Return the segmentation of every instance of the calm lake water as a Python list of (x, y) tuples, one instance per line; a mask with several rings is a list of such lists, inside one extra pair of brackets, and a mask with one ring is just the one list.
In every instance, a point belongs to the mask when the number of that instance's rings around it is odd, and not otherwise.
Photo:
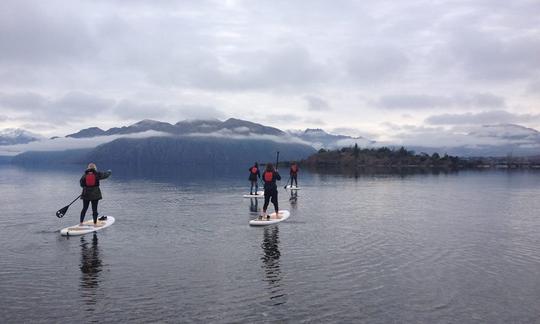
[(433, 175), (365, 175), (358, 178), (334, 175), (301, 174), (300, 184), (304, 188), (293, 198), (281, 185), (279, 200), (282, 208), (291, 210), (290, 219), (277, 225), (260, 228), (249, 227), (248, 222), (260, 207), (241, 197), (247, 190), (247, 173), (224, 175), (214, 171), (208, 177), (195, 172), (139, 174), (113, 168), (113, 177), (102, 182), (103, 200), (100, 204), (100, 213), (116, 217), (115, 225), (96, 234), (66, 238), (59, 235), (58, 229), (77, 223), (82, 203), (73, 204), (64, 218), (58, 219), (54, 213), (78, 195), (80, 171), (36, 170), (4, 166), (0, 170), (0, 323), (38, 322), (50, 323), (71, 322), (254, 322), (485, 323), (516, 323), (539, 322), (540, 316), (540, 172), (467, 172)]

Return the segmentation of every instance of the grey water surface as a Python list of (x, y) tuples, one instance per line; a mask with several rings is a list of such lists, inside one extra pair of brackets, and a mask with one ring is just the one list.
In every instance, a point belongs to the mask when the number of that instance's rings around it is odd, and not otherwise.
[(292, 212), (288, 221), (262, 228), (250, 227), (247, 222), (255, 217), (263, 202), (241, 198), (247, 190), (247, 173), (225, 174), (218, 172), (131, 172), (125, 169), (114, 170), (111, 178), (102, 182), (103, 200), (99, 204), (100, 214), (116, 216), (116, 224), (102, 231), (79, 237), (62, 237), (57, 230), (77, 223), (82, 202), (76, 202), (61, 220), (54, 212), (69, 203), (79, 192), (78, 181), (81, 170), (49, 170), (0, 166), (0, 323), (36, 322), (51, 323), (93, 322), (106, 323), (133, 322), (209, 323), (220, 322), (427, 323), (531, 323), (540, 321), (540, 172), (463, 172), (451, 174), (383, 175), (362, 175), (355, 177), (302, 173), (299, 179), (303, 189), (293, 196), (280, 185), (279, 196), (281, 207)]

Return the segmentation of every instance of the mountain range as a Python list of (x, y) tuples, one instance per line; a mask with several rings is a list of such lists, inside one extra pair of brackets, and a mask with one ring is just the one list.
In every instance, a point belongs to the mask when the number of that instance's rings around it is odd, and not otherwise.
[(99, 136), (118, 135), (122, 135), (146, 132), (147, 131), (154, 131), (177, 135), (196, 134), (206, 134), (220, 132), (225, 134), (227, 133), (250, 134), (281, 136), (285, 135), (286, 133), (276, 128), (265, 126), (255, 123), (238, 119), (231, 118), (224, 121), (214, 120), (189, 120), (181, 121), (173, 125), (169, 123), (146, 119), (129, 126), (111, 128), (105, 131), (97, 127), (93, 127), (82, 130), (76, 133), (67, 135), (66, 137), (77, 138), (86, 138)]
[[(0, 132), (0, 155), (6, 155), (1, 152), (60, 151), (67, 149), (83, 148), (87, 151), (103, 147), (123, 137), (131, 137), (130, 141), (121, 142), (128, 145), (144, 145), (146, 137), (181, 137), (184, 144), (199, 141), (208, 146), (211, 141), (202, 139), (210, 138), (217, 142), (221, 137), (242, 145), (252, 146), (254, 141), (265, 141), (295, 144), (300, 148), (306, 146), (316, 150), (323, 149), (336, 149), (357, 144), (361, 147), (373, 147), (382, 146), (397, 147), (404, 146), (411, 151), (431, 153), (436, 152), (460, 156), (527, 156), (538, 155), (540, 151), (540, 132), (534, 129), (512, 124), (489, 125), (472, 127), (462, 130), (417, 135), (416, 137), (404, 137), (399, 143), (385, 142), (377, 142), (366, 138), (335, 134), (331, 134), (321, 129), (312, 129), (287, 131), (239, 119), (231, 118), (224, 121), (215, 119), (207, 120), (184, 120), (174, 124), (146, 119), (128, 126), (110, 128), (106, 130), (96, 127), (87, 128), (65, 136), (46, 139), (42, 136), (18, 129), (11, 129)], [(51, 142), (56, 144), (55, 148), (41, 148), (51, 146)], [(295, 155), (295, 159), (301, 158), (301, 155)], [(304, 153), (310, 150), (299, 149)]]

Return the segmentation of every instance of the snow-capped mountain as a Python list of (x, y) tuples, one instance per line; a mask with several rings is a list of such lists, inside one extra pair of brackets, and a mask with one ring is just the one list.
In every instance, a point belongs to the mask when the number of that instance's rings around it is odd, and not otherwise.
[(343, 135), (338, 135), (330, 134), (321, 129), (307, 129), (304, 131), (289, 131), (290, 135), (297, 137), (306, 142), (310, 143), (314, 148), (318, 149), (322, 148), (329, 149), (333, 149), (350, 146), (357, 144), (362, 147), (371, 146), (376, 142), (362, 137), (354, 137)]
[(37, 141), (43, 139), (42, 135), (35, 134), (28, 131), (21, 129), (17, 129), (9, 128), (0, 131), (0, 145), (8, 145), (25, 144), (30, 142)]
[(435, 134), (412, 136), (405, 138), (404, 145), (410, 149), (420, 152), (433, 153), (433, 152), (446, 153), (459, 156), (506, 156), (510, 155), (517, 156), (531, 156), (540, 154), (540, 132), (534, 129), (512, 124), (499, 124), (497, 125), (488, 125), (457, 128)]

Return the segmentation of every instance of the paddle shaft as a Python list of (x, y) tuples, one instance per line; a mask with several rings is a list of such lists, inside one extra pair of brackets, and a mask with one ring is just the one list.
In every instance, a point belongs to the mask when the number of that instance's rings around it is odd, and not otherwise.
[(70, 206), (81, 197), (81, 195), (80, 195), (76, 197), (72, 202), (67, 205), (68, 208)]
[[(288, 184), (291, 179), (291, 177), (290, 175), (287, 181), (285, 186), (284, 187), (285, 190)], [(292, 183), (291, 181), (291, 185), (292, 187)]]

